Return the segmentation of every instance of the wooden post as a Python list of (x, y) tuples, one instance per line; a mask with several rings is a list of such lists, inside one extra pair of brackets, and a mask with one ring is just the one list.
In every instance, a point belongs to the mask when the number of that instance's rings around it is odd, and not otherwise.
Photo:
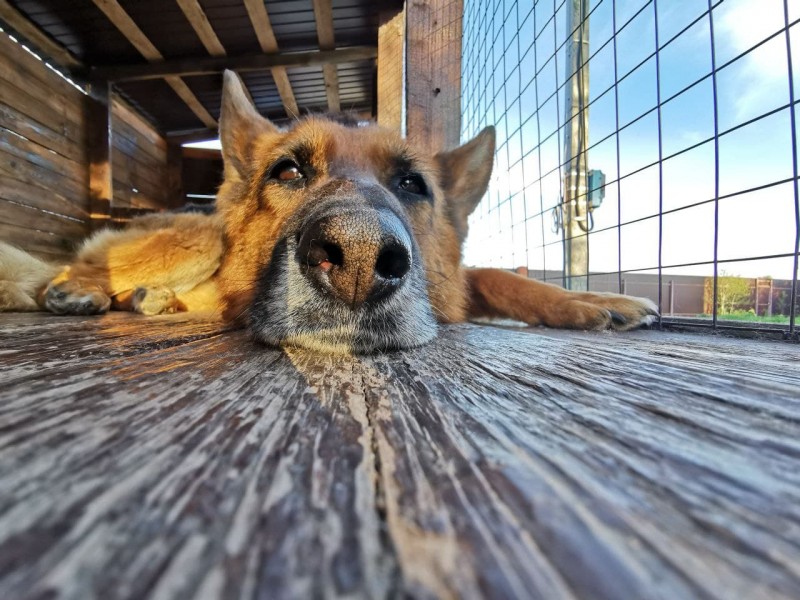
[(170, 207), (177, 208), (185, 204), (185, 199), (183, 185), (183, 147), (178, 143), (168, 141), (167, 148), (167, 166), (166, 173), (168, 192), (168, 203)]
[(461, 82), (461, 57), (463, 0), (408, 0), (406, 7), (406, 41), (407, 137), (423, 152), (437, 152), (443, 149), (456, 147), (460, 140), (461, 112), (460, 102)]
[(588, 219), (587, 172), (588, 125), (589, 68), (587, 63), (589, 52), (588, 0), (567, 0), (567, 32), (570, 37), (567, 44), (565, 123), (565, 160), (563, 204), (564, 212), (564, 263), (566, 286), (572, 290), (588, 290)]
[(404, 133), (404, 111), (405, 89), (403, 79), (405, 52), (405, 9), (397, 11), (382, 11), (380, 15), (380, 23), (378, 35), (377, 88), (377, 120), (379, 124), (402, 134)]
[(669, 314), (670, 316), (674, 315), (674, 289), (675, 285), (673, 280), (669, 280)]
[(771, 317), (773, 314), (773, 302), (774, 284), (774, 280), (770, 278), (769, 283), (769, 296), (767, 310), (767, 316)]
[(106, 82), (92, 83), (91, 94), (87, 98), (87, 157), (89, 164), (89, 209), (91, 220), (91, 229), (95, 230), (109, 224), (113, 199), (112, 154), (112, 136), (110, 84)]
[(760, 283), (760, 279), (756, 277), (755, 282), (755, 291), (754, 312), (757, 317), (759, 313), (759, 303)]

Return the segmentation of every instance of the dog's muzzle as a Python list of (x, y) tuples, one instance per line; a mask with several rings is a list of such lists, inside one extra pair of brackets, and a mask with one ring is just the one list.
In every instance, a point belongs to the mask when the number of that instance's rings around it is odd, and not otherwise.
[(427, 294), (427, 284), (418, 248), (408, 225), (400, 215), (401, 210), (382, 188), (340, 184), (332, 192), (324, 189), (307, 203), (307, 208), (288, 223), (274, 251), (268, 268), (261, 276), (256, 297), (250, 311), (250, 326), (256, 338), (271, 345), (292, 345), (339, 353), (361, 353), (408, 348), (424, 344), (436, 335), (436, 327)]
[(382, 301), (395, 292), (404, 284), (412, 266), (412, 246), (410, 236), (400, 219), (390, 211), (361, 208), (338, 214), (334, 213), (315, 220), (302, 231), (296, 251), (296, 258), (303, 273), (321, 293), (329, 294), (356, 310), (363, 304)]

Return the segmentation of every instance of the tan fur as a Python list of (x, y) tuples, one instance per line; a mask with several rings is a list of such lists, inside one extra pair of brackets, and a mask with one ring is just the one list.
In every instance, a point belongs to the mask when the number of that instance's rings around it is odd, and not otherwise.
[[(135, 219), (124, 231), (104, 230), (89, 238), (77, 254), (74, 262), (55, 277), (48, 289), (77, 296), (89, 290), (100, 304), (111, 302), (116, 309), (155, 314), (152, 309), (139, 310), (141, 304), (132, 301), (137, 289), (167, 290), (174, 293), (174, 303), (165, 303), (163, 313), (178, 310), (206, 311), (215, 312), (218, 308), (218, 297), (209, 282), (219, 266), (223, 250), (221, 226), (217, 217), (197, 214), (158, 214)], [(61, 313), (50, 298), (43, 301), (48, 309)]]
[(0, 242), (0, 311), (35, 311), (40, 309), (36, 301), (37, 296), (48, 282), (60, 271), (62, 267), (50, 264), (34, 257), (23, 251), (10, 245)]
[[(429, 303), (439, 322), (452, 323), (478, 317), (509, 317), (535, 325), (588, 329), (628, 329), (650, 321), (657, 310), (651, 301), (609, 294), (575, 293), (496, 269), (466, 269), (461, 266), (461, 247), (467, 233), (467, 218), (484, 194), (491, 172), (494, 150), (494, 131), (490, 127), (460, 148), (431, 157), (419, 154), (396, 134), (376, 126), (351, 128), (319, 116), (305, 119), (283, 132), (257, 114), (236, 76), (227, 72), (220, 123), (226, 176), (217, 196), (217, 215), (175, 214), (155, 215), (134, 220), (125, 231), (101, 231), (86, 242), (73, 263), (52, 279), (39, 302), (50, 311), (84, 315), (112, 308), (150, 314), (188, 310), (209, 312), (233, 322), (241, 317), (253, 302), (259, 276), (266, 270), (285, 224), (304, 207), (308, 199), (324, 192), (339, 193), (360, 180), (388, 189), (402, 155), (429, 184), (431, 200), (401, 204), (423, 261)], [(0, 251), (0, 278), (12, 281), (29, 301), (54, 269), (34, 259), (18, 256)], [(302, 189), (283, 185), (267, 177), (275, 163), (300, 148), (307, 154), (307, 169), (315, 174)], [(0, 308), (30, 309), (31, 304), (11, 294)], [(313, 347), (313, 339), (302, 344)]]

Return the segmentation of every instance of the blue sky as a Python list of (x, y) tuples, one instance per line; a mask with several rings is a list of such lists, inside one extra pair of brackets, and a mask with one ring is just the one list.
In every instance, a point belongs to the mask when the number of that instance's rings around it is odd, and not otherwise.
[[(564, 140), (553, 134), (563, 119), (564, 91), (550, 97), (567, 76), (563, 49), (552, 59), (555, 43), (560, 45), (566, 35), (566, 8), (562, 1), (553, 21), (554, 2), (540, 0), (532, 10), (530, 2), (466, 0), (463, 97), (465, 140), (489, 123), (498, 126), (499, 140), (495, 174), (489, 192), (473, 218), (465, 257), (468, 264), (557, 269), (562, 265), (560, 234), (552, 232), (549, 208), (558, 202), (561, 176), (556, 172)], [(720, 196), (719, 213), (719, 257), (723, 260), (794, 252), (795, 237), (794, 195), (791, 182), (744, 194), (736, 193), (792, 177), (789, 108), (719, 138)], [(659, 195), (659, 166), (625, 176), (658, 159), (658, 117), (655, 110), (619, 133), (621, 183), (608, 185), (603, 205), (595, 212), (595, 231), (590, 237), (590, 271), (599, 272), (618, 270), (617, 220), (639, 222), (622, 226), (622, 270), (646, 269), (658, 265), (658, 219)], [(782, 33), (717, 73), (719, 131), (723, 132), (789, 103), (786, 39)], [(657, 105), (656, 58), (643, 62), (655, 49), (655, 12), (653, 0), (616, 0), (617, 29), (644, 8), (617, 36), (617, 66), (619, 82), (619, 125), (624, 126)], [(614, 47), (606, 43), (612, 36), (612, 0), (591, 1), (590, 50), (590, 81), (589, 169), (602, 169), (610, 182), (617, 178), (615, 107), (614, 80)], [(784, 28), (783, 0), (725, 0), (714, 7), (715, 48), (718, 67)], [(708, 78), (662, 106), (662, 149), (665, 158), (714, 135), (712, 79)], [(671, 266), (713, 260), (714, 203), (710, 202), (663, 216), (662, 264)], [(711, 39), (707, 15), (659, 52), (661, 102), (711, 72)], [(663, 209), (669, 211), (714, 198), (714, 143), (710, 142), (663, 162)], [(661, 0), (658, 4), (658, 33), (661, 46), (707, 10), (706, 0)], [(768, 275), (791, 279), (792, 258), (726, 263), (725, 272), (751, 277)], [(796, 98), (800, 95), (800, 23), (791, 28)], [(711, 265), (670, 268), (665, 272), (711, 275)], [(800, 2), (790, 2), (789, 23), (800, 17)], [(539, 37), (533, 48), (534, 20)]]

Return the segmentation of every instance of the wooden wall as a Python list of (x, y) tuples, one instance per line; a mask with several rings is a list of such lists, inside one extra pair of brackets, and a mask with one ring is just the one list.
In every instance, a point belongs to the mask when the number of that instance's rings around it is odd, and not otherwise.
[(0, 239), (47, 258), (62, 259), (72, 250), (74, 243), (88, 233), (90, 216), (88, 212), (88, 169), (85, 157), (86, 133), (83, 94), (50, 70), (0, 32)]
[[(0, 239), (55, 262), (65, 260), (91, 229), (88, 181), (86, 96), (13, 41), (0, 32)], [(166, 142), (152, 126), (124, 104), (114, 100), (112, 107), (113, 148), (112, 161), (114, 194), (112, 208), (137, 208), (156, 209), (175, 206), (183, 200), (176, 198), (168, 175)]]
[(113, 207), (157, 209), (174, 206), (179, 199), (170, 198), (170, 187), (167, 183), (167, 144), (163, 137), (146, 121), (131, 109), (116, 100), (112, 105), (112, 153)]

